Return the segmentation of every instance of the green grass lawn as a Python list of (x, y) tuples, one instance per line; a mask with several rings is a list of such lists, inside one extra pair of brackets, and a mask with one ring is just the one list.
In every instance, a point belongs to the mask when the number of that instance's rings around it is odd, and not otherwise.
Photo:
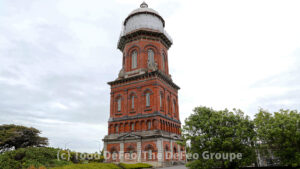
[(120, 166), (125, 169), (137, 169), (148, 168), (152, 168), (152, 165), (144, 163), (129, 164), (121, 163), (120, 162)]
[(121, 168), (128, 169), (135, 169), (148, 168), (152, 168), (152, 166), (148, 164), (143, 163), (131, 164), (127, 164), (121, 163), (120, 165), (121, 167), (118, 166), (114, 164), (102, 163), (90, 163), (86, 164), (73, 164), (59, 167), (51, 168), (52, 169), (123, 169)]
[(120, 169), (117, 165), (113, 164), (101, 163), (90, 163), (88, 164), (73, 164), (60, 167), (50, 168), (53, 169)]

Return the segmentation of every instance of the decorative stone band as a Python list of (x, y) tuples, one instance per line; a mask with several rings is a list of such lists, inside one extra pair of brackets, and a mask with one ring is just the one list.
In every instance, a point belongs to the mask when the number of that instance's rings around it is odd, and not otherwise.
[(138, 114), (135, 116), (126, 116), (128, 115), (118, 118), (111, 118), (110, 117), (109, 122), (114, 122), (128, 120), (132, 120), (136, 119), (147, 118), (152, 117), (159, 116), (174, 122), (181, 124), (180, 120), (174, 119), (164, 115), (164, 114), (161, 113), (157, 111), (156, 112), (149, 114)]
[(122, 52), (124, 50), (125, 44), (136, 39), (142, 38), (146, 38), (147, 40), (147, 36), (150, 36), (151, 38), (155, 38), (155, 37), (161, 40), (161, 41), (165, 46), (168, 50), (170, 48), (173, 43), (172, 39), (171, 38), (167, 33), (167, 32), (163, 30), (163, 32), (154, 29), (144, 28), (142, 25), (140, 28), (128, 33), (124, 34), (122, 31), (118, 42), (118, 50), (119, 48)]
[(151, 72), (147, 72), (143, 74), (139, 74), (139, 75), (126, 78), (122, 79), (118, 79), (114, 81), (108, 82), (108, 84), (112, 86), (112, 89), (114, 85), (116, 85), (130, 82), (150, 77), (155, 77), (155, 76), (160, 78), (164, 80), (166, 82), (172, 87), (178, 90), (181, 88), (175, 84), (170, 77), (169, 77), (163, 73), (159, 70), (158, 70)]

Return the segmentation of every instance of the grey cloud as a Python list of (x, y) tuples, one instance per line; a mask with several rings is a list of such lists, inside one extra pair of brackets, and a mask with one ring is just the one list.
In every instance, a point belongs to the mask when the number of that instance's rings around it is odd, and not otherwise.
[[(116, 50), (116, 43), (119, 35), (122, 18), (119, 11), (107, 7), (111, 13), (107, 14), (100, 11), (106, 7), (99, 7), (98, 11), (93, 11), (96, 19), (92, 20), (84, 15), (79, 15), (73, 18), (64, 14), (63, 8), (59, 8), (61, 1), (51, 1), (41, 2), (33, 1), (3, 1), (8, 8), (0, 12), (0, 94), (0, 124), (7, 123), (13, 123), (36, 127), (42, 131), (44, 136), (50, 138), (50, 145), (63, 147), (64, 142), (68, 140), (74, 143), (72, 148), (79, 150), (95, 151), (99, 146), (90, 146), (90, 140), (101, 140), (105, 133), (109, 114), (109, 87), (107, 83), (115, 78), (121, 66), (121, 52)], [(99, 37), (84, 36), (76, 37), (70, 25), (71, 22), (76, 22), (91, 25), (109, 37), (104, 41)], [(81, 42), (97, 42), (91, 46)], [(113, 22), (116, 17), (121, 21)], [(102, 3), (94, 1), (96, 6)], [(77, 14), (72, 11), (69, 15)], [(46, 4), (47, 8), (42, 9)], [(84, 32), (88, 30), (78, 30)], [(65, 1), (71, 6), (70, 2)]]

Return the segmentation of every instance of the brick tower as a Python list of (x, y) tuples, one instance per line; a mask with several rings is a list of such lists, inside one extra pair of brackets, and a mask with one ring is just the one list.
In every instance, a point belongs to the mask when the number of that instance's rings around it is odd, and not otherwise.
[(117, 79), (107, 83), (111, 86), (110, 109), (110, 117), (108, 123), (108, 133), (103, 140), (104, 142), (104, 150), (108, 153), (106, 162), (122, 162), (129, 163), (144, 162), (149, 163), (155, 166), (162, 166), (171, 165), (175, 163), (185, 163), (184, 153), (186, 148), (177, 144), (181, 139), (181, 132), (180, 134), (181, 123), (179, 118), (178, 97), (178, 93), (179, 87), (173, 82), (169, 73), (168, 57), (168, 50), (172, 44), (172, 40), (164, 29), (165, 23), (164, 19), (154, 10), (149, 7), (144, 1), (138, 9), (131, 12), (124, 21), (122, 30), (118, 44), (118, 48), (123, 52), (122, 67)]

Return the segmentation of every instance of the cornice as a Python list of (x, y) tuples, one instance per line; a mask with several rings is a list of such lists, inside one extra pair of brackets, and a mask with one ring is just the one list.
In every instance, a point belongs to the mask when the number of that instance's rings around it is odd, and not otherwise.
[(160, 71), (159, 70), (155, 70), (157, 71), (148, 72), (138, 75), (125, 78), (115, 80), (115, 81), (108, 82), (108, 84), (112, 86), (112, 85), (116, 85), (129, 82), (138, 80), (151, 77), (158, 77), (165, 81), (166, 82), (171, 86), (178, 90), (181, 88), (175, 84), (170, 77), (169, 77)]

